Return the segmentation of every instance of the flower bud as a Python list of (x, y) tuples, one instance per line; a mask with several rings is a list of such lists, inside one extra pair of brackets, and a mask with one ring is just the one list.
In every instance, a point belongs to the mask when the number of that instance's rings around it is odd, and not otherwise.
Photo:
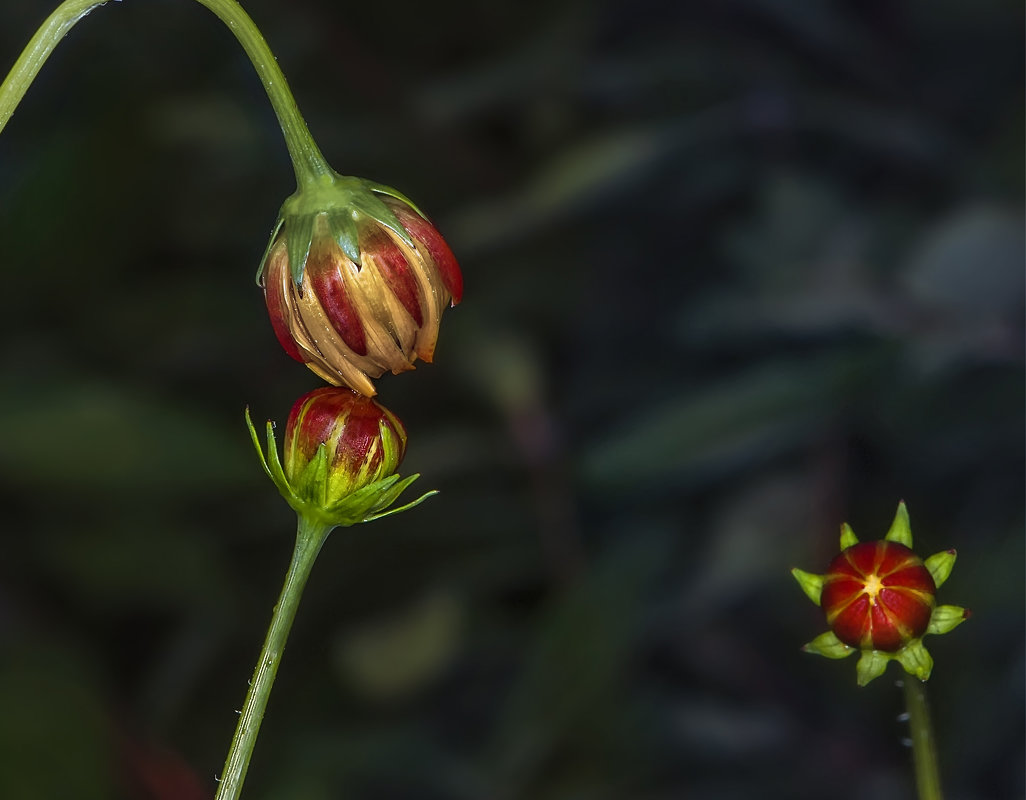
[(791, 572), (807, 596), (824, 610), (829, 630), (805, 645), (803, 649), (830, 658), (844, 658), (857, 650), (862, 653), (857, 666), (857, 682), (863, 686), (883, 673), (890, 660), (897, 660), (906, 672), (926, 681), (932, 672), (933, 660), (921, 641), (926, 634), (946, 634), (970, 616), (961, 606), (935, 606), (935, 592), (950, 576), (956, 556), (954, 550), (941, 551), (923, 561), (912, 549), (912, 536), (906, 507), (902, 502), (884, 540), (860, 543), (848, 524), (842, 525), (840, 541), (841, 553), (832, 560), (825, 574), (812, 574), (796, 568)]
[[(398, 417), (375, 401), (344, 388), (322, 387), (299, 398), (292, 407), (286, 426), (283, 451), (284, 472), (295, 492), (308, 501), (329, 504), (345, 498), (354, 492), (397, 471), (405, 452), (407, 437), (405, 429)], [(326, 458), (326, 474), (321, 477), (321, 460)]]
[(402, 478), (396, 473), (405, 453), (407, 438), (404, 426), (394, 414), (370, 398), (341, 387), (322, 387), (303, 396), (293, 405), (286, 426), (283, 460), (279, 460), (272, 422), (267, 423), (267, 450), (266, 457), (247, 409), (246, 420), (263, 467), (288, 503), (300, 515), (333, 526), (346, 526), (405, 510), (419, 503), (435, 492), (430, 492), (403, 507), (386, 510), (419, 475)]
[(829, 626), (841, 641), (852, 647), (895, 652), (910, 641), (923, 635), (928, 627), (934, 604), (935, 587), (933, 579), (922, 561), (913, 551), (901, 544), (885, 541), (858, 543), (842, 551), (830, 564), (824, 577), (821, 603)]
[(339, 178), (323, 190), (302, 190), (286, 202), (259, 274), (273, 329), (287, 353), (330, 383), (345, 386), (370, 397), (376, 393), (372, 380), (387, 371), (398, 373), (412, 368), (416, 359), (432, 362), (444, 307), (462, 300), (462, 276), (453, 254), (435, 227), (401, 194), (385, 187), (351, 178)]

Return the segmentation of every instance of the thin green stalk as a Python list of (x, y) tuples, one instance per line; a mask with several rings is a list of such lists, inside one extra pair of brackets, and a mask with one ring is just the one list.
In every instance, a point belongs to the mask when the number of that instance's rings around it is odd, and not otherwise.
[(215, 800), (237, 800), (241, 793), (263, 717), (284, 649), (306, 583), (319, 551), (333, 526), (300, 517), (295, 548), (280, 597), (274, 609), (264, 644), (251, 681), (220, 779)]
[(919, 800), (942, 800), (942, 796), (935, 738), (934, 738), (924, 682), (907, 675), (903, 681), (911, 735), (917, 788)]
[[(251, 61), (265, 89), (280, 123), (300, 187), (334, 174), (313, 139), (274, 56), (256, 25), (235, 0), (196, 0), (222, 20), (237, 38)], [(0, 87), (0, 132), (4, 128), (42, 66), (59, 43), (75, 24), (97, 7), (104, 5), (110, 0), (64, 0), (37, 31), (19, 57)]]

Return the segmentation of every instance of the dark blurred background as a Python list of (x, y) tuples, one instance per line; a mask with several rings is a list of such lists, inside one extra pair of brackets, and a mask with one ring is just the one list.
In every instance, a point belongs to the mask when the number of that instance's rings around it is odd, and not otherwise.
[[(864, 540), (882, 537), (902, 497), (921, 553), (957, 547), (960, 560), (940, 599), (973, 608), (974, 619), (948, 636), (927, 640), (938, 664), (930, 684), (949, 799), (1024, 797), (1023, 5), (1002, 0), (795, 0), (377, 3), (253, 0), (246, 5), (275, 50), (322, 150), (338, 170), (398, 186), (434, 217), (465, 269), (466, 302), (445, 316), (436, 364), (379, 381), (380, 397), (406, 421), (412, 441), (404, 469), (443, 493), (409, 514), (333, 534), (314, 572), (279, 678), (244, 796), (257, 800), (621, 800), (912, 797), (897, 667), (863, 690), (855, 686), (854, 659), (833, 663), (798, 651), (826, 626), (787, 571), (825, 569), (845, 519)], [(4, 288), (0, 335), (0, 798), (192, 800), (209, 799), (291, 550), (294, 518), (260, 470), (242, 421), (243, 407), (283, 422), (294, 398), (319, 384), (275, 343), (253, 275), (278, 208), (295, 184), (277, 125), (242, 49), (209, 11), (183, 0), (124, 1), (96, 10), (55, 53), (0, 140), (0, 234)], [(0, 60), (5, 71), (51, 6), (30, 0), (0, 4)]]

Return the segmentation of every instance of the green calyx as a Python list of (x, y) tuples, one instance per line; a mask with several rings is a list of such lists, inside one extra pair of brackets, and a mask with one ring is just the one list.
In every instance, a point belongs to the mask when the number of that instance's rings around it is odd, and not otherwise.
[[(420, 475), (416, 474), (403, 478), (394, 474), (368, 484), (339, 498), (329, 497), (329, 455), (327, 446), (322, 444), (303, 472), (292, 481), (286, 476), (279, 457), (273, 423), (268, 421), (266, 427), (266, 455), (247, 407), (245, 414), (248, 429), (264, 470), (286, 501), (300, 517), (334, 527), (346, 527), (406, 511), (436, 494), (437, 490), (429, 491), (413, 501), (395, 508), (389, 508)], [(385, 437), (385, 448), (391, 446), (391, 440)]]
[(339, 175), (333, 172), (319, 175), (305, 182), (283, 203), (255, 278), (261, 286), (268, 256), (279, 235), (285, 235), (290, 271), (296, 286), (301, 285), (307, 261), (315, 238), (325, 235), (338, 245), (345, 255), (357, 265), (361, 266), (360, 227), (368, 223), (376, 223), (394, 232), (409, 247), (414, 248), (414, 242), (395, 214), (380, 196), (391, 197), (407, 205), (420, 216), (427, 218), (405, 195), (390, 187), (360, 178)]

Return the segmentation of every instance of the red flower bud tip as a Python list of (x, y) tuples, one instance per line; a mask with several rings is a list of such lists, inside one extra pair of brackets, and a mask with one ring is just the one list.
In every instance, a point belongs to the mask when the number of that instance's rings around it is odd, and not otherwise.
[(266, 456), (247, 412), (247, 424), (264, 468), (281, 493), (298, 514), (335, 526), (347, 526), (411, 508), (435, 492), (430, 492), (413, 502), (399, 508), (385, 511), (418, 476), (401, 479), (396, 472), (405, 453), (407, 438), (404, 426), (394, 414), (370, 398), (341, 387), (322, 387), (303, 396), (293, 405), (286, 425), (283, 462), (279, 460), (272, 422), (267, 422), (267, 452)]
[(842, 552), (832, 560), (825, 574), (818, 575), (795, 569), (791, 572), (808, 596), (823, 608), (830, 630), (807, 644), (803, 649), (831, 658), (842, 658), (858, 650), (862, 652), (857, 668), (858, 684), (864, 685), (883, 673), (889, 660), (897, 660), (907, 672), (925, 681), (929, 676), (934, 662), (921, 641), (926, 634), (947, 633), (967, 618), (970, 612), (958, 606), (935, 606), (935, 591), (949, 576), (955, 561), (955, 550), (942, 551), (924, 560), (914, 553), (907, 511), (902, 503), (884, 540), (860, 544), (848, 524), (842, 525), (841, 540)]
[(273, 329), (287, 353), (329, 382), (372, 397), (376, 392), (372, 380), (387, 371), (398, 373), (413, 368), (416, 360), (432, 361), (442, 313), (447, 305), (461, 302), (463, 290), (462, 275), (453, 254), (435, 227), (405, 198), (393, 190), (353, 178), (339, 178), (327, 188), (302, 190), (287, 201), (259, 273)]

